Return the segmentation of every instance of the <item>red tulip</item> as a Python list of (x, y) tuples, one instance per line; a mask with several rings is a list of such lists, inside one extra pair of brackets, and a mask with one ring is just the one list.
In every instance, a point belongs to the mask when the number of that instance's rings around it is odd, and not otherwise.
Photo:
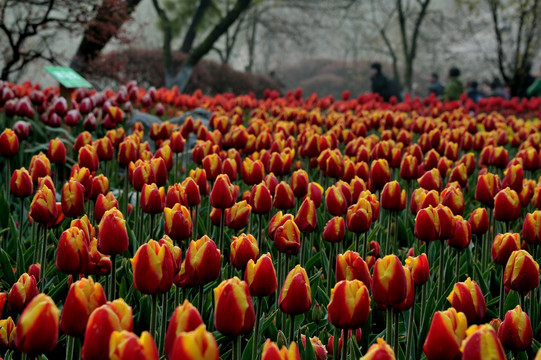
[(252, 296), (269, 296), (275, 292), (277, 288), (277, 279), (275, 269), (271, 259), (271, 255), (268, 253), (263, 255), (255, 262), (251, 258), (246, 265), (245, 277), (244, 279), (248, 285)]

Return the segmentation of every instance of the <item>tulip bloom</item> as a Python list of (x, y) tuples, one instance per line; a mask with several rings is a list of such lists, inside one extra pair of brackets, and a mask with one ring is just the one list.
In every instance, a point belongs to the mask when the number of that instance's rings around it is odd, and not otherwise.
[(90, 314), (97, 308), (106, 303), (106, 297), (103, 289), (100, 283), (95, 283), (91, 277), (84, 278), (71, 284), (68, 294), (64, 303), (60, 320), (60, 329), (69, 336), (78, 337), (83, 337)]
[(56, 346), (58, 338), (58, 327), (60, 311), (50, 297), (44, 294), (39, 294), (30, 302), (21, 315), (18, 321), (15, 334), (15, 347), (20, 351), (26, 354), (39, 354), (52, 351)]
[(319, 208), (321, 204), (323, 195), (323, 190), (322, 186), (317, 183), (313, 182), (311, 182), (308, 187), (308, 191), (306, 195), (308, 198), (309, 196), (311, 200), (313, 200), (316, 207), (317, 208)]
[(372, 207), (369, 201), (364, 198), (359, 198), (356, 204), (350, 206), (347, 210), (346, 221), (348, 229), (349, 230), (357, 234), (365, 233), (369, 230), (373, 219)]
[(118, 156), (117, 159), (120, 166), (126, 168), (131, 162), (135, 162), (137, 159), (137, 155), (138, 151), (137, 148), (137, 144), (131, 138), (127, 138), (119, 144)]
[(152, 337), (149, 332), (143, 331), (140, 338), (139, 338), (133, 333), (124, 330), (122, 331), (113, 331), (110, 337), (109, 346), (109, 359), (114, 360), (129, 360), (134, 359), (157, 360), (159, 359), (158, 350)]
[(527, 251), (523, 250), (519, 250), (517, 251), (513, 251), (510, 256), (506, 265), (504, 273), (504, 283), (507, 288), (514, 290), (522, 294), (524, 294), (536, 288), (539, 284), (539, 265)]
[(219, 360), (220, 358), (218, 346), (216, 341), (212, 333), (206, 331), (205, 325), (203, 324), (194, 330), (189, 332), (181, 332), (175, 339), (168, 360), (178, 359), (193, 360), (198, 360), (202, 359), (209, 360)]
[(340, 216), (345, 214), (348, 210), (348, 204), (343, 192), (339, 186), (335, 185), (329, 187), (325, 192), (325, 202), (327, 210), (331, 215), (336, 216)]
[(489, 226), (489, 222), (488, 215), (486, 209), (482, 208), (478, 208), (473, 211), (469, 219), (470, 224), (472, 233), (478, 235), (478, 236), (482, 235), (488, 231)]
[(461, 351), (461, 344), (466, 335), (466, 331), (468, 326), (466, 317), (464, 313), (458, 311), (454, 308), (450, 308), (445, 311), (438, 311), (434, 314), (429, 331), (423, 346), (423, 350), (428, 360), (456, 360), (460, 359)]
[(378, 338), (377, 343), (370, 346), (364, 356), (359, 359), (361, 360), (396, 360), (395, 354), (393, 350), (382, 338)]
[(10, 190), (13, 195), (20, 198), (25, 198), (33, 194), (33, 184), (32, 179), (30, 175), (24, 167), (14, 171), (11, 178), (10, 183)]
[(371, 165), (370, 172), (370, 188), (375, 191), (376, 190), (381, 190), (386, 183), (390, 181), (390, 169), (387, 160), (383, 159), (379, 159), (373, 161)]
[(277, 279), (275, 270), (270, 253), (262, 255), (255, 263), (251, 258), (248, 262), (245, 269), (245, 275), (244, 279), (248, 285), (251, 296), (269, 296), (275, 292), (277, 288)]
[(161, 294), (168, 291), (172, 286), (175, 274), (175, 270), (174, 259), (168, 246), (160, 244), (154, 240), (150, 240), (149, 242), (140, 246), (131, 262), (133, 271), (133, 284), (136, 289), (142, 293), (147, 294)]
[(111, 335), (114, 331), (133, 331), (133, 325), (132, 309), (121, 298), (107, 303), (95, 309), (88, 318), (81, 355), (83, 360), (105, 360), (109, 359), (109, 342)]
[(446, 241), (448, 245), (458, 250), (464, 249), (470, 244), (472, 236), (471, 233), (471, 228), (469, 222), (465, 220), (458, 214), (455, 218), (455, 233), (452, 237), (447, 239)]
[(268, 234), (270, 238), (274, 240), (274, 238), (276, 231), (280, 226), (284, 225), (287, 220), (291, 220), (293, 221), (294, 219), (292, 214), (283, 214), (282, 211), (278, 211), (271, 219), (268, 226)]
[(301, 169), (294, 172), (291, 177), (291, 187), (296, 197), (300, 198), (306, 195), (308, 191), (308, 187), (309, 181), (308, 174), (303, 170)]
[(254, 261), (259, 255), (259, 250), (256, 239), (252, 234), (245, 235), (244, 233), (237, 237), (233, 237), (231, 244), (230, 255), (230, 262), (236, 269), (243, 270), (245, 269), (248, 262), (250, 260)]
[(358, 253), (349, 250), (342, 254), (337, 255), (336, 260), (336, 282), (339, 282), (343, 280), (349, 280), (347, 281), (357, 280), (361, 281), (370, 290), (372, 285), (372, 281), (368, 267), (366, 263)]
[(222, 161), (218, 154), (209, 154), (203, 158), (202, 163), (204, 169), (206, 173), (208, 178), (210, 181), (214, 181), (217, 177), (218, 175), (222, 173)]
[(51, 167), (49, 159), (41, 151), (38, 155), (34, 155), (31, 160), (29, 167), (29, 172), (31, 176), (34, 183), (37, 183), (39, 178), (47, 176), (51, 174)]
[(370, 310), (370, 300), (369, 291), (366, 285), (362, 282), (358, 280), (342, 280), (337, 283), (331, 292), (330, 304), (327, 307), (329, 322), (339, 329), (354, 329), (359, 328), (367, 321)]
[(465, 206), (464, 197), (462, 192), (460, 188), (456, 186), (451, 186), (444, 189), (441, 194), (441, 201), (442, 205), (449, 207), (452, 211), (454, 215), (463, 215)]
[(392, 181), (387, 183), (386, 183), (382, 191), (381, 198), (381, 206), (385, 209), (391, 211), (401, 211), (405, 206), (405, 199), (406, 195), (405, 190), (401, 191), (399, 183), (396, 181)]
[(99, 167), (99, 159), (96, 150), (92, 145), (88, 144), (80, 148), (78, 152), (78, 163), (80, 167), (84, 167), (88, 168), (91, 172), (96, 171)]
[[(184, 191), (185, 201), (184, 205), (191, 207), (198, 206), (201, 202), (201, 196), (199, 187), (193, 178), (187, 177), (181, 184)], [(171, 205), (167, 207), (172, 207)]]
[(439, 237), (439, 231), (440, 227), (438, 214), (435, 208), (431, 206), (425, 208), (418, 211), (415, 221), (414, 235), (420, 240), (426, 242), (437, 240)]
[(9, 349), (14, 347), (14, 340), (16, 327), (14, 322), (11, 317), (7, 317), (9, 318), (0, 321), (0, 348), (4, 349), (5, 348)]
[(191, 236), (193, 227), (191, 215), (189, 210), (184, 206), (178, 203), (171, 208), (166, 207), (164, 210), (164, 223), (165, 233), (173, 239), (178, 241), (187, 239)]
[(38, 295), (37, 282), (36, 278), (27, 274), (28, 273), (23, 273), (18, 280), (12, 287), (8, 294), (8, 308), (10, 312), (15, 311), (19, 312), (26, 308), (27, 306), (34, 297)]
[(213, 208), (224, 209), (232, 207), (234, 204), (238, 194), (235, 188), (231, 183), (228, 176), (223, 174), (219, 174), (215, 181), (214, 185), (210, 194), (210, 202)]
[(248, 224), (250, 215), (252, 208), (247, 202), (248, 201), (243, 200), (234, 204), (233, 206), (225, 210), (225, 225), (229, 228), (235, 230), (239, 230), (245, 228)]
[(289, 348), (283, 346), (279, 350), (277, 344), (273, 342), (269, 339), (267, 339), (263, 347), (262, 351), (261, 360), (301, 360), (300, 354), (297, 346), (295, 342), (291, 342)]
[(214, 319), (214, 324), (217, 330), (221, 333), (228, 336), (237, 336), (245, 334), (252, 330), (255, 322), (255, 313), (251, 297), (249, 291), (248, 284), (236, 277), (221, 282), (219, 286), (214, 289), (214, 300), (215, 304)]
[(465, 360), (489, 359), (500, 360), (505, 360), (506, 358), (504, 350), (497, 336), (496, 332), (491, 325), (487, 324), (482, 325), (472, 326), (466, 330), (466, 338), (462, 344), (462, 359)]
[(312, 296), (310, 284), (308, 276), (304, 268), (297, 264), (288, 274), (281, 289), (279, 299), (279, 307), (282, 312), (291, 315), (296, 315), (305, 313), (310, 309), (312, 302)]
[(533, 244), (537, 245), (541, 244), (541, 211), (537, 210), (532, 213), (527, 213), (523, 223), (522, 231), (522, 235), (525, 241), (529, 244)]
[(504, 347), (513, 351), (523, 351), (531, 346), (533, 338), (532, 329), (529, 317), (518, 304), (514, 309), (507, 312), (504, 320), (497, 331), (498, 337)]
[(215, 243), (206, 235), (196, 241), (191, 241), (187, 250), (184, 265), (184, 273), (181, 272), (181, 278), (187, 285), (192, 286), (208, 283), (217, 279), (220, 273), (221, 259), (220, 251), (217, 248)]
[(295, 197), (293, 191), (290, 186), (290, 185), (283, 181), (276, 186), (274, 195), (273, 206), (281, 210), (285, 210), (293, 208), (295, 205)]
[(520, 215), (521, 208), (521, 204), (517, 193), (513, 190), (507, 187), (496, 194), (494, 198), (494, 218), (499, 221), (509, 222), (518, 219)]
[(88, 267), (90, 260), (88, 245), (84, 232), (76, 227), (71, 227), (63, 232), (58, 242), (56, 261), (56, 266), (58, 270), (66, 274), (77, 275), (85, 272)]
[(101, 220), (98, 227), (98, 247), (100, 251), (108, 255), (114, 255), (121, 254), (128, 249), (129, 241), (125, 221), (122, 213), (117, 208), (113, 208), (106, 211)]
[(46, 186), (42, 186), (36, 193), (34, 197), (30, 206), (30, 217), (35, 221), (43, 225), (50, 223), (55, 223), (57, 216), (57, 208), (55, 198), (55, 194)]
[(345, 236), (345, 220), (341, 217), (332, 217), (327, 223), (324, 228), (323, 233), (323, 239), (326, 241), (335, 243), (339, 242), (343, 240)]
[(504, 234), (498, 234), (495, 238), (492, 244), (491, 253), (492, 258), (495, 263), (502, 266), (506, 266), (507, 262), (513, 251), (520, 250), (521, 246), (520, 235), (517, 233), (506, 233)]
[(199, 188), (200, 194), (201, 196), (205, 196), (209, 193), (210, 187), (208, 183), (206, 174), (205, 170), (200, 168), (196, 168), (195, 170), (190, 170), (189, 177), (193, 179), (198, 186)]
[(428, 260), (426, 255), (424, 253), (416, 257), (409, 256), (405, 261), (407, 267), (409, 267), (412, 273), (413, 279), (415, 286), (421, 286), (425, 284), (428, 280), (430, 275), (429, 268)]
[(188, 300), (185, 300), (183, 304), (178, 306), (174, 311), (170, 319), (165, 338), (164, 352), (167, 359), (172, 359), (171, 355), (174, 343), (176, 339), (181, 333), (194, 331), (204, 323), (197, 308), (192, 305)]
[(144, 184), (141, 193), (140, 205), (143, 212), (149, 214), (156, 214), (160, 213), (164, 210), (165, 204), (165, 193), (163, 187), (159, 187), (154, 183), (150, 184)]
[(241, 176), (244, 182), (248, 185), (252, 185), (259, 184), (263, 180), (264, 174), (264, 167), (263, 163), (259, 160), (254, 161), (248, 157), (243, 160), (240, 168), (241, 172)]
[(77, 217), (83, 215), (85, 211), (84, 204), (85, 193), (85, 189), (82, 184), (77, 181), (73, 180), (69, 180), (62, 188), (62, 202), (61, 200), (62, 207), (62, 211), (66, 217)]
[(304, 232), (309, 233), (314, 231), (317, 225), (317, 217), (316, 208), (314, 202), (310, 198), (306, 197), (300, 207), (295, 217), (295, 222), (301, 231)]
[(300, 249), (300, 233), (299, 229), (295, 223), (292, 219), (288, 219), (281, 225), (277, 228), (274, 234), (274, 241), (275, 245), (279, 252), (284, 253), (290, 255), (294, 255), (298, 253)]
[(447, 299), (453, 308), (464, 313), (471, 324), (483, 321), (485, 317), (487, 308), (484, 296), (477, 283), (468, 277), (464, 282), (459, 282), (454, 285), (453, 289), (447, 298)]
[(49, 143), (47, 156), (52, 163), (57, 164), (65, 164), (66, 160), (66, 149), (64, 143), (58, 138), (54, 138), (56, 139), (51, 139)]
[(95, 202), (94, 209), (94, 219), (99, 223), (105, 212), (113, 208), (117, 208), (118, 210), (119, 205), (113, 193), (109, 192), (107, 195), (99, 194)]
[(396, 255), (388, 255), (383, 258), (377, 260), (374, 266), (372, 281), (372, 295), (377, 305), (383, 307), (400, 303), (406, 299), (407, 291), (406, 275), (403, 267), (399, 259)]
[(251, 190), (249, 199), (249, 203), (252, 207), (252, 211), (256, 214), (265, 214), (269, 213), (272, 209), (272, 197), (268, 188), (265, 183), (261, 183), (257, 185), (254, 185)]
[(0, 135), (0, 156), (5, 157), (11, 157), (15, 156), (18, 152), (19, 148), (19, 140), (16, 134), (12, 129), (6, 128)]
[(487, 173), (479, 176), (478, 179), (475, 192), (475, 199), (489, 207), (494, 207), (494, 198), (500, 190), (501, 186), (501, 182), (498, 176), (491, 173)]
[(509, 167), (504, 173), (504, 177), (502, 181), (502, 188), (508, 187), (517, 192), (518, 193), (522, 191), (524, 175), (524, 171), (521, 164), (514, 164)]

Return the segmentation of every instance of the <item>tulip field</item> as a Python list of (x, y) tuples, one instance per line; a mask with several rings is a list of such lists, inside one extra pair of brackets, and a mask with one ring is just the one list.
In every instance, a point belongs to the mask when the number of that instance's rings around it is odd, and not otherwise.
[[(487, 98), (476, 104), (468, 100), (442, 102), (434, 97), (387, 103), (369, 93), (353, 99), (346, 90), (340, 99), (304, 95), (300, 89), (282, 96), (269, 90), (261, 100), (253, 96), (182, 94), (175, 89), (145, 89), (132, 82), (115, 91), (75, 90), (66, 100), (57, 88), (0, 82), (0, 359), (168, 359), (288, 360), (293, 359), (431, 359), (541, 359), (541, 294), (538, 263), (541, 255), (541, 100)], [(155, 121), (137, 121), (143, 115)]]

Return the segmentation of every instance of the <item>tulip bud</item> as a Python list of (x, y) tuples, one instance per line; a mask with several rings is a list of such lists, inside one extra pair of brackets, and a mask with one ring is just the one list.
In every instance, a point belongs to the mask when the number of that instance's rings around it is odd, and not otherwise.
[(245, 228), (248, 224), (251, 211), (252, 207), (244, 200), (236, 203), (233, 206), (225, 210), (225, 216), (226, 226), (231, 229), (235, 230), (239, 230)]
[(376, 261), (373, 274), (372, 283), (372, 295), (374, 300), (379, 307), (385, 307), (389, 305), (399, 304), (405, 300), (407, 295), (407, 281), (404, 269), (399, 259), (396, 255), (388, 255), (383, 258)]
[(382, 190), (385, 184), (390, 181), (390, 169), (387, 160), (383, 159), (379, 159), (373, 161), (371, 165), (370, 172), (370, 186), (372, 190)]
[(109, 357), (109, 342), (111, 335), (114, 331), (133, 331), (133, 325), (132, 309), (122, 299), (118, 299), (111, 302), (109, 302), (95, 309), (88, 318), (81, 355), (83, 360), (107, 360)]
[(108, 255), (115, 255), (120, 254), (127, 250), (129, 242), (125, 221), (121, 212), (117, 208), (113, 208), (106, 211), (101, 220), (98, 227), (98, 249)]
[[(315, 355), (315, 359), (318, 360), (326, 360), (327, 358), (327, 350), (318, 337), (313, 337), (309, 339)], [(303, 334), (301, 334), (301, 338), (303, 345), (303, 346), (306, 350), (306, 336)]]
[(233, 206), (238, 194), (235, 188), (231, 183), (228, 176), (220, 173), (216, 179), (214, 185), (210, 194), (210, 203), (214, 208), (223, 209), (229, 208)]
[(30, 302), (21, 315), (18, 321), (14, 339), (16, 348), (20, 351), (26, 354), (39, 354), (52, 351), (56, 346), (58, 338), (58, 325), (60, 312), (51, 298), (44, 294), (39, 294)]
[(522, 294), (524, 294), (536, 288), (539, 284), (539, 265), (527, 251), (523, 250), (519, 250), (517, 251), (513, 251), (510, 256), (506, 265), (504, 273), (504, 283), (507, 288), (514, 290)]
[(170, 250), (165, 244), (161, 244), (151, 239), (149, 242), (140, 246), (131, 262), (133, 270), (133, 284), (136, 289), (142, 293), (147, 294), (161, 294), (167, 292), (171, 288), (175, 274), (175, 269), (174, 260)]
[(368, 267), (366, 263), (360, 256), (358, 253), (349, 250), (342, 254), (338, 254), (336, 258), (336, 283), (345, 280), (351, 281), (354, 280), (358, 280), (365, 284), (369, 291), (372, 285), (372, 281)]
[(528, 244), (532, 244), (539, 245), (541, 242), (541, 211), (537, 210), (532, 213), (527, 213), (523, 224), (522, 231), (522, 235), (524, 239)]
[(286, 314), (295, 315), (306, 313), (310, 309), (312, 302), (312, 297), (310, 283), (308, 276), (304, 268), (297, 264), (288, 274), (281, 289), (279, 299), (279, 309)]
[(502, 188), (506, 188), (508, 187), (518, 193), (522, 191), (524, 175), (523, 172), (523, 168), (521, 164), (510, 165), (510, 166), (504, 173), (504, 177), (502, 181)]
[(415, 227), (414, 232), (416, 237), (420, 240), (426, 242), (437, 240), (439, 236), (439, 231), (440, 227), (438, 214), (435, 208), (431, 206), (420, 210), (417, 214), (415, 221)]
[(323, 232), (323, 239), (326, 241), (335, 243), (339, 242), (343, 240), (345, 236), (345, 220), (341, 217), (337, 216), (330, 219), (325, 226)]
[(182, 281), (190, 286), (209, 283), (217, 279), (220, 273), (221, 259), (220, 251), (217, 248), (215, 243), (206, 235), (196, 241), (191, 241), (186, 252), (184, 273), (181, 272), (180, 276)]
[(6, 128), (0, 135), (0, 156), (5, 157), (11, 157), (15, 156), (18, 152), (19, 148), (19, 140), (16, 134), (12, 129)]
[(299, 351), (295, 342), (290, 343), (289, 349), (284, 345), (280, 346), (280, 340), (277, 344), (268, 339), (267, 339), (263, 347), (261, 358), (261, 360), (272, 360), (276, 359), (285, 360), (299, 360), (301, 359)]
[(462, 359), (467, 360), (485, 359), (504, 360), (506, 359), (503, 347), (499, 340), (495, 331), (490, 324), (485, 324), (483, 325), (473, 325), (468, 328), (466, 332), (466, 338), (462, 344)]
[(153, 184), (144, 184), (141, 193), (141, 198), (140, 202), (141, 208), (144, 213), (153, 214), (157, 214), (161, 213), (164, 209), (165, 203), (165, 193), (163, 187), (158, 188), (156, 184), (152, 183)]
[(128, 138), (121, 142), (119, 146), (118, 155), (117, 159), (120, 166), (126, 168), (131, 162), (136, 162), (138, 154), (137, 145), (132, 139)]
[(363, 233), (367, 232), (370, 228), (373, 218), (372, 206), (367, 199), (363, 198), (359, 198), (358, 202), (348, 208), (346, 218), (347, 226), (349, 230), (357, 234)]
[(513, 251), (520, 250), (521, 246), (520, 235), (517, 233), (507, 233), (503, 234), (498, 234), (495, 238), (492, 244), (491, 253), (493, 261), (497, 264), (503, 266), (507, 264), (508, 260), (511, 255)]
[(181, 184), (184, 189), (184, 191), (186, 198), (186, 206), (193, 207), (199, 205), (201, 202), (201, 196), (199, 187), (195, 180), (188, 176)]
[(454, 308), (458, 311), (463, 312), (468, 320), (468, 323), (477, 323), (483, 321), (485, 317), (487, 308), (484, 296), (477, 283), (468, 277), (464, 282), (459, 282), (454, 285), (453, 289), (447, 298), (453, 308)]
[(51, 167), (49, 159), (44, 154), (40, 152), (38, 155), (34, 155), (31, 160), (29, 168), (29, 172), (31, 176), (34, 183), (37, 183), (39, 178), (47, 176), (51, 174)]
[(90, 259), (88, 246), (84, 232), (76, 227), (71, 227), (63, 232), (58, 242), (56, 262), (56, 266), (58, 270), (66, 274), (78, 274), (85, 273), (89, 263)]
[(241, 175), (244, 182), (248, 185), (252, 185), (260, 183), (263, 179), (264, 175), (264, 168), (263, 163), (259, 160), (254, 161), (249, 158), (245, 158), (241, 165)]
[(134, 164), (130, 163), (129, 167), (129, 171), (131, 171), (131, 181), (133, 188), (137, 191), (142, 191), (143, 185), (146, 184), (150, 184), (155, 182), (155, 176), (154, 169), (148, 161), (143, 162), (139, 160)]
[(498, 192), (494, 198), (494, 218), (499, 221), (509, 222), (518, 219), (520, 215), (521, 208), (521, 204), (517, 193), (513, 190), (508, 187)]
[(304, 200), (299, 209), (295, 218), (295, 222), (298, 226), (301, 231), (307, 233), (313, 232), (316, 228), (317, 224), (317, 215), (316, 208), (314, 202), (308, 197), (304, 199)]
[(205, 325), (203, 324), (194, 330), (189, 332), (181, 332), (174, 340), (173, 346), (170, 355), (167, 359), (170, 360), (176, 359), (197, 360), (201, 359), (210, 360), (219, 360), (220, 358), (217, 342), (212, 334), (206, 330)]
[(209, 189), (210, 187), (207, 181), (207, 178), (206, 173), (204, 169), (197, 168), (194, 170), (190, 170), (189, 177), (193, 179), (195, 181), (199, 188), (200, 194), (201, 196), (205, 196), (209, 193)]
[(13, 195), (20, 198), (25, 198), (32, 195), (33, 191), (33, 183), (29, 173), (24, 167), (14, 171), (10, 181), (10, 190)]
[(55, 164), (65, 164), (66, 160), (66, 149), (64, 144), (59, 138), (55, 138), (50, 140), (49, 144), (47, 158), (48, 156), (49, 160)]
[(489, 221), (486, 209), (482, 208), (478, 208), (473, 211), (469, 219), (470, 224), (472, 233), (478, 235), (478, 236), (482, 235), (488, 231)]
[(225, 280), (214, 290), (215, 309), (214, 314), (214, 324), (217, 330), (224, 335), (233, 336), (243, 335), (252, 330), (255, 322), (255, 312), (247, 283), (236, 277), (231, 279)]
[(382, 191), (381, 198), (381, 206), (385, 209), (391, 211), (401, 211), (405, 206), (405, 191), (401, 191), (399, 183), (396, 181), (392, 181), (387, 183), (386, 183)]
[(429, 331), (423, 346), (423, 350), (428, 360), (452, 360), (460, 358), (462, 341), (465, 337), (468, 324), (465, 314), (451, 307), (445, 311), (438, 311), (434, 313)]
[(96, 150), (93, 146), (89, 144), (84, 146), (79, 149), (78, 156), (78, 163), (80, 167), (86, 167), (92, 172), (97, 170), (99, 166), (99, 159)]
[(109, 346), (109, 358), (112, 359), (126, 360), (133, 359), (158, 360), (159, 359), (158, 350), (154, 341), (154, 340), (148, 331), (143, 331), (140, 338), (139, 338), (133, 333), (124, 330), (122, 331), (113, 331), (110, 337)]
[(425, 253), (424, 253), (416, 257), (409, 256), (405, 261), (407, 267), (411, 270), (415, 286), (422, 286), (428, 281), (430, 273), (429, 272), (429, 266), (427, 257)]
[(401, 162), (400, 167), (400, 177), (405, 180), (409, 181), (410, 180), (414, 180), (418, 178), (418, 165), (417, 158), (411, 155), (405, 155)]
[(0, 321), (0, 349), (10, 349), (14, 347), (14, 340), (16, 328), (15, 324), (11, 317), (7, 317), (9, 318)]
[(118, 208), (118, 202), (115, 198), (113, 193), (109, 192), (107, 195), (99, 194), (95, 202), (94, 209), (94, 219), (99, 223), (105, 212), (113, 208)]
[(209, 154), (203, 158), (202, 163), (204, 169), (209, 180), (214, 181), (218, 176), (218, 175), (222, 173), (222, 161), (218, 154)]
[(487, 173), (478, 177), (475, 194), (475, 199), (485, 205), (489, 207), (494, 207), (494, 198), (501, 188), (501, 184), (500, 180), (498, 176), (490, 173)]
[(8, 307), (10, 312), (15, 311), (19, 312), (25, 309), (33, 298), (39, 294), (37, 287), (36, 280), (33, 276), (28, 275), (27, 273), (23, 273), (19, 278), (17, 282), (13, 285), (8, 295)]
[(406, 283), (407, 293), (406, 297), (403, 302), (400, 303), (392, 306), (395, 311), (403, 312), (408, 310), (414, 305), (415, 297), (415, 285), (413, 279), (412, 273), (409, 267), (403, 267), (406, 277)]
[(256, 239), (252, 234), (245, 235), (244, 233), (237, 237), (233, 237), (231, 244), (230, 257), (230, 262), (235, 268), (240, 270), (244, 270), (249, 260), (253, 261), (258, 258), (259, 254), (259, 250)]
[(279, 252), (284, 253), (290, 255), (295, 255), (299, 252), (300, 248), (300, 233), (299, 229), (293, 220), (289, 219), (282, 224), (277, 228), (274, 234), (274, 242), (276, 247)]
[(328, 320), (336, 327), (340, 329), (354, 329), (359, 328), (367, 321), (370, 310), (370, 300), (369, 291), (366, 285), (362, 282), (358, 280), (342, 280), (337, 283), (331, 292), (330, 302), (327, 308), (328, 314)]
[(272, 209), (272, 198), (269, 190), (265, 183), (261, 183), (253, 186), (250, 193), (249, 204), (251, 205), (252, 209), (255, 214), (265, 214), (269, 213)]
[(249, 260), (246, 266), (245, 275), (244, 279), (249, 286), (250, 294), (253, 296), (269, 296), (275, 292), (277, 288), (277, 279), (275, 270), (270, 253), (268, 253), (261, 256), (255, 263), (253, 259)]
[(427, 190), (432, 190), (441, 191), (442, 185), (442, 181), (440, 172), (436, 169), (432, 169), (419, 178), (418, 181), (420, 187)]
[(84, 203), (85, 193), (85, 189), (82, 184), (77, 181), (73, 180), (69, 180), (62, 188), (62, 211), (66, 217), (76, 217), (81, 216), (85, 213)]
[(281, 210), (285, 210), (293, 208), (295, 205), (295, 197), (290, 185), (283, 181), (276, 186), (275, 191), (274, 197), (273, 206)]
[(463, 215), (465, 206), (464, 195), (459, 187), (451, 186), (443, 190), (441, 194), (441, 201), (442, 205), (449, 207), (454, 215)]
[(62, 310), (62, 315), (60, 319), (60, 329), (69, 336), (83, 337), (90, 314), (98, 307), (106, 303), (106, 297), (103, 289), (100, 283), (95, 283), (91, 277), (77, 281), (71, 285)]
[(513, 351), (523, 351), (530, 347), (532, 343), (533, 337), (529, 316), (521, 309), (520, 305), (517, 305), (514, 309), (507, 312), (504, 320), (497, 331), (498, 337), (504, 347)]
[(469, 222), (463, 219), (461, 216), (458, 215), (454, 217), (455, 221), (455, 234), (450, 238), (446, 240), (447, 244), (452, 247), (458, 250), (462, 250), (469, 246), (472, 237), (471, 234), (471, 228)]
[(294, 172), (291, 177), (291, 187), (296, 197), (299, 198), (303, 197), (307, 194), (309, 181), (308, 175), (305, 171), (301, 169)]
[(183, 304), (178, 306), (174, 311), (169, 322), (165, 339), (164, 351), (167, 359), (171, 359), (172, 352), (175, 341), (182, 333), (195, 331), (199, 326), (203, 324), (203, 321), (199, 312), (188, 300), (185, 300)]
[(192, 226), (193, 228), (192, 219), (189, 210), (184, 206), (177, 203), (171, 208), (164, 208), (164, 223), (165, 233), (173, 239), (178, 241), (188, 239), (192, 234)]
[(54, 193), (46, 186), (42, 186), (36, 193), (34, 197), (30, 206), (30, 217), (35, 221), (43, 225), (50, 223), (55, 221), (57, 217), (57, 210), (55, 198)]
[(377, 343), (370, 346), (364, 356), (359, 359), (361, 360), (396, 360), (395, 354), (393, 350), (382, 338), (378, 338)]
[[(165, 207), (172, 208), (176, 204), (180, 204), (186, 206), (187, 204), (187, 196), (185, 188), (181, 184), (177, 183), (170, 186), (169, 187), (165, 197)], [(199, 190), (197, 188), (197, 194), (200, 198)], [(194, 179), (186, 178), (192, 181)]]
[(271, 239), (274, 240), (275, 235), (276, 231), (280, 226), (284, 225), (287, 220), (294, 220), (293, 216), (291, 214), (287, 214), (283, 215), (282, 211), (278, 211), (271, 219), (268, 226), (268, 234)]

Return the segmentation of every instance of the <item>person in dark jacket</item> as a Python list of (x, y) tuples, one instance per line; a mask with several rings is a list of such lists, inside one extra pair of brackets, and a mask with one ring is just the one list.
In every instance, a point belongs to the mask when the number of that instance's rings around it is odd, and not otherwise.
[(461, 95), (464, 91), (464, 87), (461, 79), (460, 78), (460, 71), (457, 67), (452, 67), (449, 72), (449, 82), (448, 82), (444, 92), (444, 99), (452, 101), (459, 100)]
[(478, 82), (474, 80), (468, 83), (468, 87), (466, 93), (468, 98), (473, 100), (476, 104), (483, 96), (482, 92), (478, 89)]
[(428, 90), (428, 95), (432, 94), (433, 93), (436, 97), (440, 97), (444, 94), (444, 90), (445, 88), (439, 80), (439, 78), (438, 74), (434, 73), (432, 73), (430, 79), (430, 84)]
[(389, 82), (386, 76), (382, 73), (381, 68), (381, 63), (376, 62), (371, 65), (370, 73), (371, 85), (371, 89), (372, 93), (378, 94), (385, 100), (383, 101), (388, 101), (390, 97), (389, 86)]

